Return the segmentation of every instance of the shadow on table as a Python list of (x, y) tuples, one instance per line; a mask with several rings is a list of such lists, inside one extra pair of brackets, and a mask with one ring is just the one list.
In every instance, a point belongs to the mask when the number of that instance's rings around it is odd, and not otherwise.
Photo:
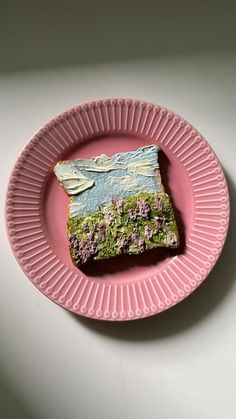
[(6, 383), (2, 374), (0, 374), (0, 418), (5, 419), (35, 419), (39, 416), (30, 412), (27, 407), (24, 403), (19, 397), (16, 392), (12, 390), (10, 386)]
[(90, 329), (94, 332), (108, 336), (113, 339), (132, 341), (139, 341), (161, 339), (181, 332), (193, 326), (197, 323), (204, 320), (205, 317), (209, 315), (222, 303), (224, 299), (231, 290), (235, 275), (236, 268), (235, 259), (236, 237), (236, 220), (233, 216), (236, 212), (236, 195), (235, 186), (229, 175), (226, 175), (230, 195), (231, 207), (231, 215), (229, 230), (228, 234), (222, 254), (215, 267), (207, 279), (192, 295), (182, 302), (174, 307), (158, 315), (137, 321), (123, 322), (112, 323), (89, 319), (78, 316), (72, 314), (75, 320), (85, 327)]

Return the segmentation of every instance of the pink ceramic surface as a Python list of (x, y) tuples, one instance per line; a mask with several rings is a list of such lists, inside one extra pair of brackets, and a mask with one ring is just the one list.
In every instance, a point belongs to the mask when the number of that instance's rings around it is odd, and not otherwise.
[[(203, 137), (187, 122), (172, 112), (153, 104), (126, 99), (97, 100), (96, 101), (70, 109), (52, 120), (37, 132), (25, 147), (17, 161), (10, 179), (7, 196), (6, 215), (9, 238), (14, 253), (20, 265), (33, 284), (50, 299), (77, 314), (104, 320), (129, 320), (149, 316), (162, 311), (181, 301), (202, 283), (213, 267), (222, 249), (227, 231), (229, 216), (229, 202), (226, 181), (220, 165), (212, 149)], [(69, 255), (66, 234), (66, 218), (68, 198), (58, 183), (52, 172), (53, 167), (57, 160), (81, 157), (85, 158), (104, 153), (110, 155), (122, 151), (133, 150), (143, 145), (157, 143), (162, 151), (160, 155), (161, 171), (166, 191), (171, 194), (181, 235), (181, 249), (177, 250), (156, 249), (138, 256), (125, 256), (89, 265), (81, 270), (77, 269), (72, 263)]]

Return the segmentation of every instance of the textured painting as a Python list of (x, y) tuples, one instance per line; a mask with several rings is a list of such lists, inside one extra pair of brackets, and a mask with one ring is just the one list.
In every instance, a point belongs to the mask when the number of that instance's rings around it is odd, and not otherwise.
[(81, 159), (58, 162), (54, 168), (55, 175), (70, 198), (68, 208), (68, 240), (71, 257), (75, 265), (79, 266), (92, 259), (97, 260), (107, 259), (122, 254), (138, 254), (157, 247), (169, 247), (175, 248), (179, 246), (179, 237), (173, 209), (169, 195), (164, 192), (161, 180), (158, 159), (158, 148), (155, 144), (129, 152), (119, 153), (110, 157), (104, 154), (90, 159)]

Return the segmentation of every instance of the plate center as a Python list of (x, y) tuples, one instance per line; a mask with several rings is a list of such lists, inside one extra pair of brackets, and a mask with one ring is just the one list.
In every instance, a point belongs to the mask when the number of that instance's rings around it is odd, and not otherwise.
[[(132, 256), (126, 255), (120, 256), (104, 261), (91, 262), (83, 267), (81, 271), (88, 276), (106, 280), (110, 280), (114, 282), (134, 280), (134, 277), (138, 280), (143, 277), (145, 271), (145, 276), (150, 276), (163, 268), (164, 265), (169, 263), (171, 258), (185, 251), (185, 243), (188, 231), (192, 223), (193, 211), (194, 207), (192, 193), (188, 178), (180, 163), (174, 155), (167, 149), (163, 147), (159, 153), (160, 168), (165, 191), (170, 194), (173, 204), (176, 218), (180, 234), (181, 244), (179, 250), (157, 248), (139, 255)], [(70, 258), (67, 240), (67, 210), (69, 199), (59, 184), (53, 173), (51, 173), (45, 190), (44, 211), (44, 222), (51, 245), (54, 249), (58, 257), (73, 271), (78, 272), (78, 270), (73, 264)], [(128, 135), (104, 135), (91, 139), (85, 141), (79, 144), (74, 149), (60, 157), (60, 160), (64, 160), (80, 158), (89, 158), (104, 153), (108, 155), (112, 155), (119, 152), (131, 151), (143, 146), (152, 144), (154, 140)]]

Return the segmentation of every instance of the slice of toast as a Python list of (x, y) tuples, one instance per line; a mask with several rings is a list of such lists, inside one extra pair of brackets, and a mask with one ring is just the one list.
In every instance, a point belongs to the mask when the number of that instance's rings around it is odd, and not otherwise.
[(179, 246), (179, 235), (172, 205), (169, 195), (164, 192), (160, 174), (158, 159), (158, 148), (155, 144), (137, 149), (135, 151), (119, 153), (110, 157), (104, 154), (90, 159), (81, 159), (58, 162), (54, 168), (55, 175), (70, 198), (69, 202), (67, 223), (70, 254), (75, 265), (79, 266), (92, 259), (96, 260), (107, 259), (120, 254), (138, 254), (157, 247), (170, 247), (175, 248)]

